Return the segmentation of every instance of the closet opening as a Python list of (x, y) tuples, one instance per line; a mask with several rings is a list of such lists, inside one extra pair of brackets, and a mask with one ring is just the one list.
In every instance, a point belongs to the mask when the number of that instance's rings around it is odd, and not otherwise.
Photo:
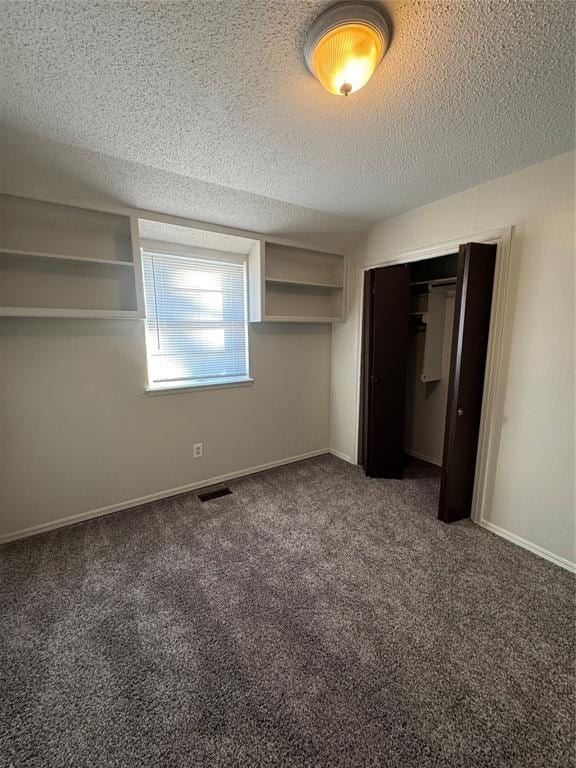
[(411, 480), (424, 477), (436, 477), (438, 481), (438, 518), (447, 523), (470, 516), (474, 482), (490, 318), (496, 251), (495, 245), (469, 243), (461, 246), (458, 253), (407, 263), (372, 269), (365, 272), (362, 348), (362, 372), (360, 434), (360, 461), (368, 476)]
[(404, 477), (436, 477), (440, 479), (443, 453), (451, 353), (458, 253), (408, 264), (410, 286), (409, 322), (406, 369), (404, 439), (405, 468)]

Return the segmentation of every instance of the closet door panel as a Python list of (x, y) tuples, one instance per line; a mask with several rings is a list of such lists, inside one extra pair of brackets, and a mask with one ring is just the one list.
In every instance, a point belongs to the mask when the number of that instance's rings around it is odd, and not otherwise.
[(369, 377), (366, 386), (367, 407), (366, 414), (366, 435), (364, 465), (367, 474), (372, 477), (401, 478), (404, 470), (404, 438), (405, 392), (409, 326), (409, 270), (406, 264), (375, 269), (369, 284), (369, 343), (367, 351)]
[(362, 323), (361, 368), (360, 404), (360, 431), (358, 447), (358, 461), (366, 471), (369, 452), (368, 448), (370, 405), (371, 353), (372, 297), (373, 293), (374, 270), (367, 270), (364, 275)]
[(458, 264), (452, 349), (439, 508), (439, 518), (445, 522), (452, 522), (470, 516), (473, 492), (488, 340), (496, 253), (496, 245), (469, 243), (460, 247)]

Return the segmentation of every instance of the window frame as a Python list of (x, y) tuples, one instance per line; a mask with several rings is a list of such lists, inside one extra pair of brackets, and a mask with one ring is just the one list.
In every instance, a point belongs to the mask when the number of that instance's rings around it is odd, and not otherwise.
[(249, 386), (255, 382), (251, 374), (251, 365), (249, 336), (250, 330), (249, 315), (248, 268), (248, 255), (193, 246), (159, 241), (148, 239), (140, 239), (140, 246), (141, 266), (143, 285), (145, 285), (144, 270), (144, 253), (151, 253), (163, 254), (170, 256), (217, 262), (222, 262), (236, 265), (241, 264), (243, 268), (244, 317), (245, 335), (246, 376), (229, 377), (211, 382), (207, 380), (187, 380), (181, 383), (166, 383), (154, 384), (150, 379), (150, 370), (148, 342), (147, 312), (144, 317), (146, 354), (146, 382), (145, 391), (147, 395), (175, 394), (179, 393)]

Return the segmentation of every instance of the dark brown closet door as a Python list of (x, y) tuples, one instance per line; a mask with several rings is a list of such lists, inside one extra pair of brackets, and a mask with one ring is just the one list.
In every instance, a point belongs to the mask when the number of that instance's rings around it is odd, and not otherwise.
[(452, 522), (470, 516), (476, 463), (492, 297), (496, 252), (496, 245), (470, 243), (461, 246), (459, 250), (453, 337), (439, 508), (439, 518), (445, 522)]
[(409, 323), (409, 271), (406, 264), (379, 268), (370, 272), (365, 284), (365, 308), (364, 329), (368, 331), (364, 354), (364, 425), (363, 465), (368, 476), (387, 478), (402, 478), (404, 466), (404, 410)]

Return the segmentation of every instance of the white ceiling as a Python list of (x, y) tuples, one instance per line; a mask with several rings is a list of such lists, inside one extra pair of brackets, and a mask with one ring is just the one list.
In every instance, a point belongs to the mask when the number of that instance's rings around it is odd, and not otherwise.
[(124, 206), (149, 211), (169, 214), (212, 224), (296, 239), (334, 249), (351, 249), (366, 230), (366, 221), (323, 212), (243, 191), (213, 184), (193, 178), (54, 141), (24, 130), (3, 126), (0, 143), (1, 157), (0, 190), (8, 194), (58, 201), (65, 204), (100, 208)]
[(140, 219), (138, 220), (140, 238), (152, 241), (175, 244), (244, 255), (248, 255), (255, 242), (253, 239), (177, 225), (152, 220)]
[[(327, 94), (307, 72), (301, 49), (310, 22), (329, 4), (312, 0), (99, 1), (93, 0), (17, 1), (0, 3), (4, 31), (0, 94), (7, 123), (25, 134), (163, 171), (164, 179), (185, 178), (339, 216), (373, 221), (448, 195), (503, 174), (562, 153), (574, 146), (575, 3), (515, 0), (426, 2), (407, 0), (384, 4), (393, 25), (392, 45), (374, 77), (363, 90), (345, 99)], [(209, 209), (194, 215), (214, 221)], [(77, 174), (82, 174), (82, 155), (77, 155)]]

